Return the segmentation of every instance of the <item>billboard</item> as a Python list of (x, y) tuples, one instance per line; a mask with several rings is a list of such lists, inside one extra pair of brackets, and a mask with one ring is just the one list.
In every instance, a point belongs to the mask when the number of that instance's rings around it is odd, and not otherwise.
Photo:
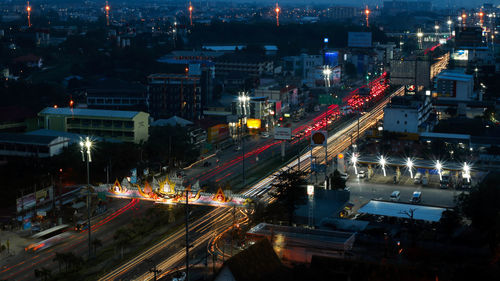
[(259, 119), (247, 119), (247, 128), (252, 129), (260, 129), (261, 127), (261, 120)]
[(45, 201), (49, 201), (53, 200), (53, 186), (42, 189), (36, 191), (38, 192), (28, 194), (16, 199), (16, 202), (17, 212), (21, 212), (28, 209), (33, 208), (36, 204), (40, 204), (44, 202)]
[(353, 47), (368, 48), (372, 46), (372, 33), (370, 32), (348, 32), (348, 47)]
[(291, 140), (292, 129), (289, 127), (275, 127), (274, 130), (274, 138), (277, 140)]
[(334, 67), (338, 65), (338, 55), (339, 55), (337, 51), (328, 51), (330, 52), (325, 52), (324, 57), (324, 65), (331, 66), (329, 67)]

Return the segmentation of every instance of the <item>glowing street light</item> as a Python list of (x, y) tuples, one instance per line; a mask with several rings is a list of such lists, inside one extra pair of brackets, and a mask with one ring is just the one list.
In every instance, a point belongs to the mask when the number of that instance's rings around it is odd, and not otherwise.
[(441, 182), (442, 178), (442, 170), (443, 166), (442, 165), (439, 161), (439, 159), (436, 163), (435, 167), (438, 171), (439, 177)]
[(91, 156), (91, 149), (93, 144), (88, 135), (85, 139), (81, 139), (79, 144), (80, 144), (81, 151), (82, 157), (82, 161), (86, 161), (87, 175), (87, 211), (88, 219), (87, 217), (88, 233), (88, 257), (90, 260), (91, 254), (91, 228), (90, 219), (91, 213), (90, 208), (91, 210), (90, 191), (90, 182), (89, 167), (89, 163), (92, 161)]
[(406, 165), (408, 168), (410, 173), (410, 177), (413, 178), (413, 173), (412, 171), (413, 163), (410, 158), (408, 158), (406, 164)]
[(369, 15), (371, 12), (368, 8), (367, 6), (364, 11), (366, 18), (366, 26), (369, 27)]
[(470, 183), (471, 176), (470, 173), (470, 166), (465, 162), (464, 161), (463, 172), (462, 171), (463, 178), (466, 178), (468, 183)]
[(351, 158), (351, 162), (354, 168), (356, 176), (358, 174), (357, 170), (357, 166), (356, 166), (358, 159), (358, 158), (356, 154), (353, 154)]
[(379, 160), (379, 163), (382, 168), (384, 176), (385, 178), (386, 174), (385, 165), (387, 164), (386, 160), (382, 155)]
[(276, 3), (275, 11), (276, 15), (276, 24), (278, 28), (279, 26), (279, 18), (280, 10), (281, 12), (279, 5), (278, 7), (278, 3)]
[(417, 31), (417, 36), (418, 38), (422, 38), (424, 34), (420, 31), (418, 33)]

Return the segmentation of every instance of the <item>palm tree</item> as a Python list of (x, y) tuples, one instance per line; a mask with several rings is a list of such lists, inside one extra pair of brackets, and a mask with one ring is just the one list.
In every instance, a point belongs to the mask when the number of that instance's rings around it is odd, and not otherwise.
[(98, 247), (102, 247), (103, 245), (101, 240), (96, 238), (92, 240), (92, 244), (94, 252), (94, 256), (96, 255), (97, 249)]

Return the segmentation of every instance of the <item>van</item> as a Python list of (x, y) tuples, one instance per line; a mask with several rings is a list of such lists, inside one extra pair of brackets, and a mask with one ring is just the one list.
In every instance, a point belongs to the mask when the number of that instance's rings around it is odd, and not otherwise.
[(417, 172), (414, 178), (414, 184), (421, 184), (422, 182), (422, 177), (423, 179), (422, 173), (418, 172)]
[(400, 191), (393, 191), (391, 195), (390, 196), (390, 200), (393, 201), (399, 201), (400, 199)]
[(413, 191), (412, 199), (411, 197), (410, 202), (416, 204), (416, 203), (420, 203), (421, 201), (421, 192), (419, 191), (415, 191), (414, 193)]

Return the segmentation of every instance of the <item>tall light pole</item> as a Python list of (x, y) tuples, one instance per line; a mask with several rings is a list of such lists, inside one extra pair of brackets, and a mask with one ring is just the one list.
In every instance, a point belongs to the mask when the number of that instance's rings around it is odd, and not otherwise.
[(110, 7), (108, 3), (108, 2), (107, 0), (105, 5), (106, 17), (106, 23), (108, 27), (110, 24), (110, 19), (109, 15)]
[(439, 160), (438, 159), (435, 166), (438, 171), (439, 177), (441, 182), (442, 178), (442, 169), (443, 167)]
[(451, 27), (453, 23), (450, 18), (449, 20), (448, 18), (447, 25), (448, 25), (449, 37), (450, 37), (452, 36)]
[(244, 145), (243, 128), (244, 130), (243, 124), (244, 126), (244, 119), (246, 119), (247, 109), (248, 104), (250, 99), (251, 98), (245, 94), (247, 93), (242, 92), (238, 97), (239, 104), (240, 108), (240, 142), (242, 153), (242, 166), (243, 186), (247, 185), (246, 184), (245, 173), (245, 160)]
[(416, 35), (417, 35), (418, 41), (419, 49), (422, 49), (423, 48), (422, 43), (422, 38), (424, 35), (420, 28), (419, 28)]
[(26, 11), (27, 11), (28, 27), (31, 27), (31, 23), (30, 19), (31, 13), (31, 7), (29, 1), (27, 3)]
[(366, 18), (366, 26), (369, 27), (369, 16), (371, 11), (367, 8), (369, 7), (367, 5), (364, 11)]
[(91, 215), (90, 186), (89, 163), (92, 161), (91, 156), (91, 154), (92, 142), (89, 137), (85, 137), (87, 138), (81, 140), (80, 143), (82, 157), (82, 161), (86, 161), (87, 177), (87, 211), (88, 219), (87, 217), (88, 233), (88, 257), (90, 260), (91, 254), (91, 224), (90, 219)]
[(276, 16), (276, 24), (278, 28), (279, 26), (279, 15), (281, 11), (279, 6), (277, 2), (276, 4), (275, 10)]
[(382, 168), (384, 176), (384, 177), (386, 176), (386, 172), (385, 167), (387, 163), (385, 158), (382, 156), (380, 156), (379, 163)]
[(439, 41), (438, 37), (439, 35), (439, 29), (440, 27), (437, 23), (434, 27), (435, 31), (435, 36), (437, 41)]
[(358, 159), (357, 155), (354, 152), (351, 158), (351, 162), (354, 168), (356, 176), (358, 174), (357, 170), (357, 166), (356, 166)]
[(189, 11), (190, 26), (191, 26), (193, 25), (192, 18), (193, 7), (191, 3), (190, 1), (188, 9)]
[(410, 173), (410, 177), (413, 178), (413, 173), (412, 171), (413, 163), (410, 158), (407, 158), (406, 166), (408, 167)]
[(468, 183), (470, 183), (471, 178), (470, 171), (470, 166), (465, 162), (464, 161), (463, 170), (463, 178), (466, 178)]

